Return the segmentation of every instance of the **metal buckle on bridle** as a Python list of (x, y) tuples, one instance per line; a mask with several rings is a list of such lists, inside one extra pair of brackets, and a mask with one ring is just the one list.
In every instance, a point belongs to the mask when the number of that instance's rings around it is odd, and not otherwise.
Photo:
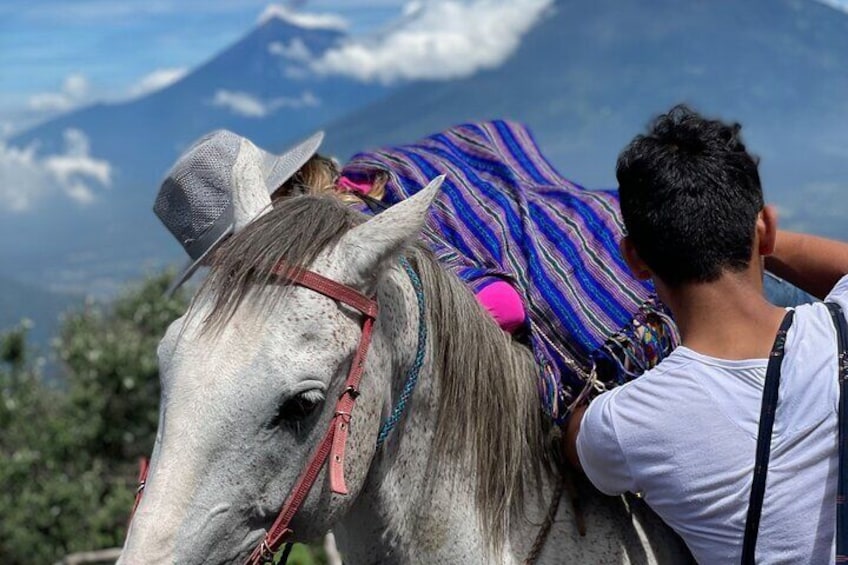
[(360, 396), (360, 391), (352, 386), (347, 386), (339, 395), (339, 399), (340, 399), (347, 394), (354, 400)]
[(350, 412), (342, 411), (339, 410), (334, 413), (334, 417), (341, 417), (344, 423), (350, 423), (352, 416)]

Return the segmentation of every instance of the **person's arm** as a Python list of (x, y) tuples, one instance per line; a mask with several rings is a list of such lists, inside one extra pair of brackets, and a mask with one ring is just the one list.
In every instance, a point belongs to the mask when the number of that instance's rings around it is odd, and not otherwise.
[(582, 467), (577, 450), (577, 439), (584, 414), (589, 404), (582, 404), (574, 409), (573, 413), (569, 419), (567, 424), (566, 431), (563, 438), (565, 443), (564, 448), (565, 454), (570, 464), (576, 469), (582, 471)]
[(565, 454), (573, 467), (581, 470), (600, 491), (609, 495), (617, 495), (626, 492), (638, 492), (636, 482), (630, 471), (614, 422), (617, 410), (615, 399), (616, 394), (620, 389), (598, 395), (590, 404), (585, 404), (575, 409), (567, 424), (563, 438)]
[(848, 243), (831, 240), (820, 237), (782, 230), (778, 230), (773, 253), (765, 258), (765, 266), (767, 270), (815, 296), (823, 300), (837, 282), (848, 273)]

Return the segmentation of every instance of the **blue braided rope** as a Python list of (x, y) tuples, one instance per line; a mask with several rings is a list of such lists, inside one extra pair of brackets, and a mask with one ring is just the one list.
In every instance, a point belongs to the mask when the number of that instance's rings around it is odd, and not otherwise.
[(424, 361), (427, 337), (427, 327), (425, 321), (425, 299), (421, 280), (415, 271), (406, 259), (402, 259), (402, 264), (410, 279), (416, 294), (418, 306), (419, 320), (419, 326), (416, 357), (412, 366), (408, 372), (401, 394), (390, 415), (383, 422), (379, 431), (377, 441), (377, 448), (380, 448), (396, 425), (405, 411), (407, 403), (415, 388)]

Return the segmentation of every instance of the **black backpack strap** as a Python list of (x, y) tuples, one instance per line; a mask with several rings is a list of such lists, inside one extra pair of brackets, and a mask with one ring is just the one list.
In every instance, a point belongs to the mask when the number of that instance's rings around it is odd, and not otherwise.
[(794, 310), (788, 310), (782, 322), (769, 357), (764, 386), (757, 442), (754, 472), (746, 523), (741, 563), (745, 565), (753, 565), (756, 545), (764, 495), (771, 448), (771, 440), (778, 397), (781, 367), (787, 333), (794, 319)]
[(848, 562), (848, 521), (848, 507), (846, 507), (846, 489), (848, 489), (848, 465), (846, 465), (846, 442), (848, 438), (848, 388), (848, 336), (848, 327), (844, 313), (839, 305), (828, 301), (826, 305), (830, 312), (837, 333), (838, 351), (839, 392), (838, 427), (838, 454), (839, 460), (836, 511), (836, 563), (843, 563)]

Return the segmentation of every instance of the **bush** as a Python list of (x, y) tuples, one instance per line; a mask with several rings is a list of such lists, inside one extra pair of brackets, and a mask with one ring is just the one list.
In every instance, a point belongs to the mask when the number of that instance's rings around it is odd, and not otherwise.
[[(0, 518), (0, 563), (7, 565), (41, 563), (53, 563), (69, 553), (120, 546), (123, 542), (136, 487), (137, 459), (152, 452), (158, 420), (159, 388), (156, 346), (170, 323), (185, 311), (188, 299), (181, 292), (169, 299), (164, 296), (171, 276), (164, 274), (146, 280), (107, 305), (89, 304), (66, 318), (55, 347), (62, 375), (57, 383), (47, 384), (42, 377), (38, 363), (30, 359), (26, 344), (26, 323), (0, 337)], [(296, 546), (289, 563), (293, 565), (311, 565), (325, 562), (320, 548)]]
[[(168, 325), (185, 311), (188, 301), (182, 292), (171, 298), (164, 297), (171, 277), (162, 273), (129, 289), (109, 305), (90, 304), (66, 317), (55, 347), (61, 374), (56, 383), (45, 383), (38, 361), (31, 360), (26, 341), (26, 323), (0, 336), (0, 521), (0, 563), (7, 565), (55, 562), (71, 552), (122, 546), (129, 514), (135, 494), (138, 459), (152, 452), (159, 412), (159, 379), (156, 348)], [(296, 545), (289, 561), (290, 565), (311, 565), (325, 562), (322, 549)]]
[(65, 319), (56, 347), (62, 377), (53, 386), (46, 384), (26, 353), (26, 328), (17, 328), (0, 338), (0, 430), (0, 517), (0, 562), (5, 564), (26, 563), (51, 563), (71, 552), (118, 546), (122, 544), (135, 489), (138, 458), (151, 452), (157, 427), (159, 392), (156, 345), (170, 322), (184, 312), (187, 302), (183, 294), (169, 299), (163, 296), (171, 277), (162, 274), (130, 289), (109, 306), (90, 304)]

